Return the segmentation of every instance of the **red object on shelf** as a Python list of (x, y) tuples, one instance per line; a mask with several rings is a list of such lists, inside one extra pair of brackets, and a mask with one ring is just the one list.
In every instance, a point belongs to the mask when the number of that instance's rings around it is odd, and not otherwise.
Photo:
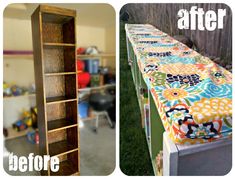
[(77, 70), (78, 72), (82, 72), (84, 70), (85, 66), (85, 65), (84, 61), (83, 61), (79, 59), (77, 61)]
[(90, 73), (86, 72), (80, 72), (79, 74), (78, 72), (77, 78), (78, 84), (78, 88), (84, 88), (89, 84), (90, 80)]
[(84, 88), (89, 84), (91, 76), (90, 77), (90, 73), (86, 72), (84, 72), (85, 66), (85, 64), (83, 60), (79, 60), (78, 58), (77, 63), (77, 69), (78, 73), (77, 78), (78, 84), (78, 88)]
[(78, 47), (80, 48), (77, 48), (77, 54), (85, 54), (86, 50), (86, 49), (82, 47)]

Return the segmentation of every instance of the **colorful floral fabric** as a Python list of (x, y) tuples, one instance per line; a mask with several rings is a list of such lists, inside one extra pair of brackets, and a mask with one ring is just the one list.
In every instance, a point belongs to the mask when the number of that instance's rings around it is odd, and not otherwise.
[(154, 98), (155, 103), (161, 117), (163, 125), (172, 140), (178, 144), (190, 144), (210, 142), (216, 139), (231, 137), (232, 133), (232, 74), (212, 61), (208, 58), (201, 55), (151, 25), (145, 24), (126, 24), (126, 33), (137, 58), (137, 62), (144, 79)]

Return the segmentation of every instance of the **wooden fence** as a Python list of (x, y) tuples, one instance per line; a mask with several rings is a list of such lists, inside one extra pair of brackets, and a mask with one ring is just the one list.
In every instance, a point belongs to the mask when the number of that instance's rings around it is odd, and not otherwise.
[[(206, 54), (210, 56), (220, 57), (226, 64), (231, 64), (232, 60), (232, 13), (230, 8), (225, 4), (182, 4), (178, 3), (170, 4), (127, 4), (122, 8), (120, 13), (126, 11), (129, 15), (129, 21), (136, 23), (148, 23), (153, 25), (164, 32), (165, 32), (172, 36), (177, 35), (184, 35), (189, 37), (195, 43), (199, 50), (202, 55)], [(180, 9), (186, 9), (189, 11), (193, 5), (204, 9), (204, 11), (213, 10), (217, 13), (217, 9), (226, 9), (226, 15), (224, 18), (224, 29), (217, 29), (213, 31), (209, 31), (189, 30), (182, 30), (178, 29), (177, 23), (178, 19), (177, 14)]]

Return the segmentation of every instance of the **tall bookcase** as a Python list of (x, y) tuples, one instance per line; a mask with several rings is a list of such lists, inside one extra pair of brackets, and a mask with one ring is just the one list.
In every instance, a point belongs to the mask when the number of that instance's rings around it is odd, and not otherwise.
[(80, 175), (79, 162), (79, 127), (77, 107), (78, 99), (77, 101), (76, 58), (76, 24), (76, 11), (67, 9), (44, 5), (39, 5), (32, 15), (31, 19), (32, 23), (33, 47), (36, 90), (36, 98), (38, 111), (39, 145), (40, 155), (58, 156), (60, 160), (60, 168), (58, 172), (53, 172), (49, 169), (41, 173), (43, 175)]

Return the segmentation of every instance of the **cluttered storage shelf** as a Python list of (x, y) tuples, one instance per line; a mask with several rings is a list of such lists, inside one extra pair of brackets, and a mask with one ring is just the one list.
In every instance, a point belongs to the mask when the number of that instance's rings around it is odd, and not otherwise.
[[(78, 106), (80, 112), (79, 117), (82, 121), (93, 120), (98, 120), (97, 115), (101, 114), (96, 111), (92, 105), (91, 99), (93, 95), (98, 95), (103, 93), (103, 99), (110, 95), (110, 89), (111, 91), (115, 90), (115, 81), (116, 83), (115, 75), (115, 69), (110, 66), (110, 63), (114, 63), (115, 67), (115, 53), (101, 53), (96, 47), (92, 47), (84, 48), (81, 47), (77, 49), (77, 59), (78, 81), (78, 92), (80, 100)], [(95, 131), (96, 131), (98, 127), (96, 124)], [(104, 109), (103, 110), (104, 113)]]

